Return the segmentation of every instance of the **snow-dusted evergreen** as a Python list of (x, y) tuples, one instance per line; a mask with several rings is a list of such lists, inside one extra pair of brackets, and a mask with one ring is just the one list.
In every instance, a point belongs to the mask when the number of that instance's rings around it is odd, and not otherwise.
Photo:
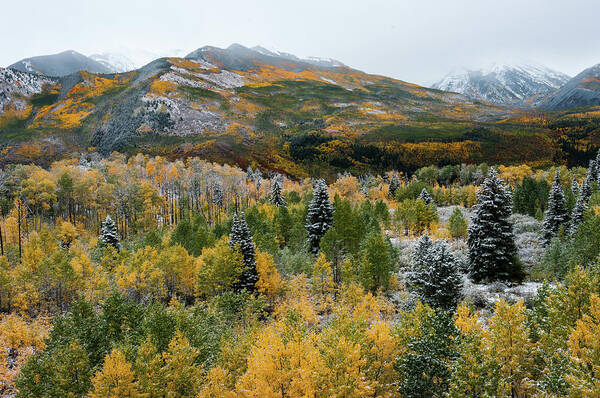
[(591, 182), (593, 181), (597, 181), (598, 179), (599, 168), (596, 160), (590, 160), (589, 165), (588, 172), (588, 176), (590, 180), (590, 188), (591, 186)]
[(272, 179), (270, 198), (270, 203), (278, 207), (283, 206), (287, 204), (285, 200), (282, 195), (282, 185), (283, 183), (279, 175)]
[(118, 235), (117, 228), (115, 223), (108, 214), (101, 227), (101, 233), (99, 239), (102, 245), (105, 246), (110, 245), (118, 251), (120, 250), (120, 240)]
[(426, 232), (417, 240), (416, 245), (414, 251), (412, 255), (411, 261), (413, 268), (425, 267), (427, 257), (430, 250), (433, 244), (433, 243)]
[(213, 193), (212, 199), (213, 203), (217, 205), (220, 208), (224, 207), (223, 206), (224, 200), (224, 196), (223, 189), (221, 183), (217, 180), (216, 179), (213, 183), (212, 188), (212, 195)]
[(460, 274), (458, 262), (445, 241), (437, 241), (433, 244), (425, 234), (425, 239), (420, 239), (417, 245), (413, 258), (413, 269), (408, 275), (408, 284), (411, 290), (424, 302), (435, 308), (441, 308), (447, 310), (454, 309), (460, 301), (462, 297), (462, 278)]
[(596, 180), (595, 169), (595, 161), (590, 161), (587, 175), (581, 187), (580, 192), (586, 202), (591, 198), (592, 194), (592, 183)]
[(510, 194), (506, 189), (502, 180), (497, 177), (495, 169), (490, 169), (489, 175), (484, 181), (478, 194), (474, 215), (468, 229), (468, 249), (469, 273), (472, 280), (476, 282), (487, 281), (521, 279), (522, 271), (517, 258), (517, 251), (514, 239), (512, 224), (509, 220), (512, 212), (512, 202)]
[(239, 291), (246, 290), (252, 293), (255, 289), (255, 286), (258, 281), (258, 276), (255, 257), (256, 257), (254, 243), (243, 212), (240, 214), (234, 214), (231, 232), (229, 236), (229, 246), (240, 251), (243, 257), (244, 269), (238, 281), (234, 286), (234, 290)]
[(401, 182), (397, 174), (398, 173), (393, 172), (391, 177), (389, 185), (389, 190), (388, 192), (390, 197), (394, 197), (396, 192), (401, 186)]
[(432, 203), (433, 199), (429, 193), (425, 188), (423, 188), (418, 198), (422, 200), (426, 203), (424, 204), (428, 204)]
[(573, 195), (577, 197), (579, 195), (580, 189), (579, 185), (576, 178), (575, 179), (575, 175), (572, 179), (571, 184), (571, 189), (573, 193)]
[[(584, 194), (578, 195), (578, 197), (574, 208), (571, 217), (570, 231), (573, 235), (579, 225), (584, 219), (584, 213), (587, 208), (587, 201)], [(581, 188), (582, 192), (586, 189), (587, 191), (587, 180), (584, 180)]]
[(599, 149), (595, 160), (596, 170), (596, 181), (599, 185), (600, 183), (600, 149)]
[(312, 201), (309, 204), (305, 227), (306, 227), (308, 235), (308, 244), (310, 249), (313, 254), (317, 254), (319, 252), (321, 239), (331, 226), (333, 218), (333, 206), (329, 199), (329, 196), (326, 183), (321, 179), (315, 181)]
[(567, 208), (563, 190), (560, 181), (560, 177), (557, 169), (548, 202), (548, 206), (543, 223), (543, 236), (545, 244), (549, 244), (553, 237), (557, 235), (561, 226), (566, 227), (569, 219), (568, 209)]

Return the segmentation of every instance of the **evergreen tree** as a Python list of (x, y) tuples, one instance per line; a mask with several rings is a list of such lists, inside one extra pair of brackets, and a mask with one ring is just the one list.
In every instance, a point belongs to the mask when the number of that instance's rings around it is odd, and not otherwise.
[(419, 326), (419, 332), (409, 338), (405, 355), (398, 356), (394, 366), (400, 375), (398, 386), (398, 390), (403, 397), (441, 398), (447, 396), (448, 382), (452, 373), (451, 365), (458, 355), (455, 342), (458, 332), (454, 324), (454, 319), (451, 313), (443, 311), (428, 311)]
[(582, 185), (580, 194), (583, 195), (586, 202), (591, 198), (592, 194), (592, 182), (596, 181), (595, 172), (595, 161), (590, 161), (588, 172), (587, 176)]
[(287, 204), (285, 200), (282, 195), (282, 182), (278, 176), (274, 178), (271, 185), (270, 203), (278, 207), (283, 206)]
[(464, 238), (467, 234), (468, 224), (466, 219), (460, 209), (456, 207), (450, 217), (448, 223), (449, 232), (453, 238)]
[(398, 173), (393, 173), (389, 184), (389, 189), (388, 193), (391, 198), (395, 197), (395, 194), (397, 190), (401, 187), (401, 182), (397, 174)]
[(256, 267), (256, 256), (254, 243), (249, 229), (243, 213), (239, 214), (234, 214), (229, 243), (230, 247), (239, 250), (243, 257), (244, 269), (238, 281), (234, 286), (234, 290), (239, 291), (246, 290), (250, 292), (254, 292), (256, 283), (258, 282), (258, 275)]
[(561, 226), (567, 224), (569, 217), (568, 212), (563, 191), (561, 186), (559, 174), (557, 169), (551, 191), (549, 198), (548, 207), (543, 224), (543, 237), (546, 244), (549, 244), (552, 238), (556, 236)]
[[(439, 241), (432, 244), (421, 246), (415, 253), (414, 269), (409, 273), (408, 280), (408, 284), (411, 290), (417, 294), (421, 300), (434, 308), (440, 308), (446, 310), (454, 310), (462, 297), (462, 281), (457, 260), (448, 247), (447, 243), (443, 241)], [(423, 249), (427, 252), (422, 253)]]
[(596, 180), (599, 185), (600, 183), (600, 149), (599, 149), (595, 160), (596, 168)]
[(109, 245), (113, 247), (118, 251), (120, 251), (120, 243), (116, 225), (115, 223), (108, 214), (101, 227), (101, 233), (99, 239), (102, 246)]
[(575, 176), (573, 176), (571, 183), (571, 190), (575, 196), (578, 196), (580, 191), (580, 189), (579, 185)]
[(412, 256), (412, 264), (413, 268), (425, 268), (427, 264), (427, 258), (430, 251), (433, 245), (433, 243), (429, 237), (427, 233), (425, 233), (418, 239)]
[[(584, 213), (587, 208), (587, 202), (583, 194), (577, 198), (577, 201), (573, 210), (571, 218), (570, 231), (573, 235), (579, 225), (584, 219)], [(582, 187), (582, 192), (586, 184), (586, 181), (584, 181)]]
[(589, 165), (588, 171), (588, 175), (590, 176), (591, 181), (597, 181), (598, 173), (598, 165), (597, 160), (590, 160)]
[(418, 199), (422, 200), (426, 203), (424, 204), (429, 204), (433, 202), (433, 199), (427, 190), (428, 189), (423, 188), (419, 195)]
[(511, 213), (511, 197), (504, 187), (503, 181), (496, 176), (496, 171), (491, 169), (489, 175), (484, 181), (478, 196), (474, 216), (468, 230), (468, 245), (469, 273), (474, 282), (500, 280), (513, 280), (522, 278), (522, 271), (516, 255), (516, 248), (512, 228), (512, 224), (509, 220)]
[(315, 255), (319, 252), (321, 239), (329, 229), (332, 223), (333, 217), (333, 207), (331, 202), (330, 202), (326, 183), (321, 179), (315, 182), (312, 201), (310, 202), (305, 226), (308, 234), (308, 242), (310, 250)]

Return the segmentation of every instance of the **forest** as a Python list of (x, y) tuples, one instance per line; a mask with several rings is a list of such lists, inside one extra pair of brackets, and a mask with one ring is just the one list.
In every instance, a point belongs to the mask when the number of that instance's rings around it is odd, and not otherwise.
[[(46, 168), (31, 164), (9, 164), (0, 171), (0, 397), (590, 397), (600, 395), (600, 153), (587, 167), (467, 164), (422, 167), (411, 172), (392, 170), (380, 175), (340, 173), (325, 179), (293, 178), (252, 165), (245, 169), (194, 158), (173, 161), (161, 156), (112, 154), (106, 158), (92, 152), (55, 162)], [(298, 149), (299, 158), (311, 155)]]

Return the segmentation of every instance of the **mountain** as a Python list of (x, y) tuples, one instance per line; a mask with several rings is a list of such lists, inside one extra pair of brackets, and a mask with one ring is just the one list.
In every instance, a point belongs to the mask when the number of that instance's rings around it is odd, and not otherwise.
[(112, 73), (121, 73), (133, 70), (142, 65), (136, 65), (127, 55), (120, 53), (105, 52), (105, 53), (89, 55), (91, 59), (101, 64), (108, 69)]
[(464, 69), (452, 72), (436, 83), (432, 85), (432, 88), (464, 94), (474, 99), (502, 105), (512, 105), (533, 106), (562, 86), (569, 80), (569, 76), (540, 65), (528, 64), (507, 65), (503, 64), (494, 64), (490, 68), (475, 70), (468, 70)]
[[(140, 152), (175, 158), (198, 156), (217, 162), (238, 164), (243, 167), (251, 164), (297, 176), (344, 171), (364, 172), (394, 168), (406, 170), (434, 163), (451, 164), (487, 161), (507, 163), (529, 161), (542, 163), (556, 154), (556, 146), (541, 127), (523, 127), (523, 122), (511, 120), (522, 111), (479, 102), (460, 94), (431, 89), (384, 76), (368, 74), (335, 61), (304, 59), (288, 54), (233, 44), (227, 48), (203, 46), (184, 57), (159, 58), (136, 70), (117, 74), (96, 74), (83, 71), (43, 82), (19, 96), (13, 95), (0, 110), (0, 162), (45, 162), (91, 148), (105, 155), (115, 151), (131, 154)], [(15, 89), (21, 85), (4, 72), (5, 78), (0, 84)], [(22, 102), (15, 112), (17, 100)]]
[(557, 91), (551, 95), (540, 104), (538, 108), (550, 110), (562, 110), (575, 107), (590, 106), (600, 106), (600, 63), (585, 70), (570, 80), (562, 87)]
[(94, 73), (112, 73), (111, 69), (99, 62), (75, 51), (69, 50), (57, 54), (33, 57), (24, 59), (9, 66), (9, 68), (15, 69), (20, 71), (41, 74), (48, 76), (57, 77), (69, 75), (82, 70)]

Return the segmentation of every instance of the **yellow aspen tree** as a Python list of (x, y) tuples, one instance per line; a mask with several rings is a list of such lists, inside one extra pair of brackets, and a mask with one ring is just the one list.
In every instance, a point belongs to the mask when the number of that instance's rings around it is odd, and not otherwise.
[(568, 341), (569, 351), (569, 358), (572, 365), (572, 372), (565, 377), (570, 385), (569, 396), (578, 397), (600, 397), (600, 296), (593, 294), (590, 299), (590, 306), (589, 313), (584, 315), (581, 319), (577, 321), (576, 327), (571, 334)]
[(528, 396), (533, 388), (531, 377), (532, 362), (533, 358), (531, 354), (534, 350), (534, 344), (530, 342), (528, 330), (526, 326), (525, 307), (522, 300), (512, 305), (502, 299), (496, 303), (494, 314), (489, 321), (489, 341), (490, 353), (499, 366), (499, 387), (498, 394), (504, 396), (521, 397)]
[(106, 356), (103, 367), (92, 379), (92, 390), (90, 394), (90, 398), (135, 398), (143, 396), (138, 392), (137, 384), (131, 363), (127, 361), (124, 354), (119, 349), (114, 349), (111, 353)]
[(281, 278), (277, 270), (272, 256), (268, 253), (257, 250), (256, 255), (256, 267), (259, 278), (257, 284), (258, 291), (268, 297), (272, 298), (280, 292), (283, 286)]

